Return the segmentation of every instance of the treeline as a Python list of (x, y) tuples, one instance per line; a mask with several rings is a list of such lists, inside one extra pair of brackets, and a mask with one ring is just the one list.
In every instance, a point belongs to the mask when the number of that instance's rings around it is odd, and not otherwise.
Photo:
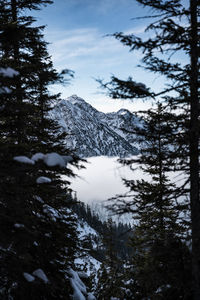
[[(104, 262), (106, 257), (106, 253), (110, 240), (112, 240), (112, 244), (113, 250), (116, 254), (116, 255), (121, 261), (121, 265), (132, 256), (132, 249), (129, 244), (130, 242), (130, 238), (133, 234), (133, 229), (131, 225), (120, 223), (116, 223), (109, 219), (106, 221), (102, 221), (100, 216), (93, 211), (90, 207), (82, 202), (78, 202), (73, 204), (72, 209), (78, 216), (80, 220), (84, 220), (90, 226), (99, 234), (97, 235), (92, 235), (91, 239), (88, 243), (88, 248), (92, 250), (90, 251), (91, 255), (101, 262)], [(94, 250), (92, 244), (94, 243), (91, 241), (94, 241), (97, 247)]]

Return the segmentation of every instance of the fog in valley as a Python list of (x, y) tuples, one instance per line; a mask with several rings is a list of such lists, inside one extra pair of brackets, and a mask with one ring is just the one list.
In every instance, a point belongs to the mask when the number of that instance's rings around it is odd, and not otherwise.
[[(87, 158), (87, 163), (84, 163), (85, 169), (79, 170), (73, 168), (73, 170), (78, 176), (71, 180), (71, 187), (76, 194), (77, 195), (77, 199), (89, 205), (95, 212), (100, 214), (102, 219), (108, 219), (106, 218), (112, 214), (102, 207), (108, 204), (107, 200), (115, 196), (120, 194), (124, 195), (124, 194), (129, 192), (128, 187), (127, 189), (123, 183), (122, 178), (131, 179), (148, 179), (147, 174), (144, 174), (141, 169), (137, 169), (133, 172), (128, 166), (124, 166), (118, 162), (119, 157), (96, 156), (98, 157), (93, 157)], [(183, 174), (177, 174), (169, 173), (169, 177), (171, 178), (172, 182), (176, 182), (177, 185), (182, 185), (184, 178)], [(125, 222), (131, 222), (131, 217), (126, 214), (124, 216), (120, 217), (120, 221)], [(115, 216), (115, 222), (117, 219)]]
[[(118, 157), (112, 157), (100, 156), (98, 157), (92, 157), (87, 159), (87, 163), (83, 165), (85, 165), (86, 169), (83, 169), (77, 172), (79, 177), (72, 180), (71, 186), (73, 190), (77, 192), (77, 198), (82, 201), (89, 204), (93, 202), (102, 202), (118, 194), (125, 194), (128, 190), (124, 185), (121, 178), (126, 178), (131, 179), (133, 176), (133, 172), (126, 166), (122, 166), (118, 161)], [(76, 169), (73, 170), (76, 172)]]

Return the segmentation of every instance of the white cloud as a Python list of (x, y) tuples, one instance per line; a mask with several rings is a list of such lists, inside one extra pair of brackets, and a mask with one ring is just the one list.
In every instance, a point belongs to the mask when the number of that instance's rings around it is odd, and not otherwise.
[(72, 82), (72, 85), (65, 87), (67, 88), (58, 87), (56, 91), (54, 86), (54, 92), (62, 92), (63, 96), (67, 97), (73, 94), (77, 94), (82, 97), (97, 109), (106, 112), (116, 111), (123, 107), (134, 111), (145, 108), (147, 106), (141, 101), (136, 101), (132, 102), (128, 101), (112, 100), (105, 96), (99, 95), (98, 92), (102, 93), (102, 90), (98, 89), (99, 85), (93, 78), (102, 78), (108, 82), (112, 73), (121, 78), (126, 79), (131, 74), (136, 81), (143, 81), (144, 77), (140, 69), (136, 68), (137, 63), (141, 57), (139, 53), (130, 54), (128, 48), (123, 46), (120, 42), (111, 37), (103, 37), (103, 35), (98, 29), (92, 28), (82, 28), (68, 31), (64, 30), (58, 31), (53, 31), (48, 34), (50, 41), (55, 41), (50, 47), (50, 51), (56, 68), (59, 69), (68, 68), (75, 71), (75, 78)]
[(135, 112), (139, 110), (147, 109), (153, 106), (151, 101), (143, 101), (138, 99), (133, 101), (129, 100), (112, 99), (108, 97), (100, 95), (95, 95), (94, 100), (92, 101), (87, 101), (98, 110), (106, 113), (108, 112), (112, 112), (117, 111), (123, 108), (126, 109), (131, 110), (129, 111)]
[[(89, 102), (99, 110), (105, 112), (118, 110), (124, 106), (128, 109), (133, 110), (143, 109), (147, 106), (141, 101), (126, 104), (119, 100), (115, 102), (104, 96), (97, 94), (98, 90), (98, 85), (93, 78), (101, 78), (108, 82), (111, 74), (115, 74), (118, 78), (126, 79), (131, 75), (133, 76), (134, 80), (143, 82), (148, 86), (156, 86), (152, 81), (152, 76), (144, 75), (143, 69), (135, 68), (141, 58), (141, 53), (138, 52), (130, 53), (128, 47), (124, 47), (121, 43), (112, 37), (103, 37), (103, 33), (96, 28), (80, 28), (68, 31), (64, 30), (60, 30), (47, 32), (47, 37), (50, 42), (54, 42), (49, 47), (55, 66), (58, 70), (65, 68), (71, 69), (75, 71), (75, 78), (72, 82), (72, 85), (65, 87), (57, 87), (57, 91), (53, 86), (53, 92), (62, 92), (64, 98), (73, 94), (77, 94)], [(156, 88), (161, 83), (157, 81)], [(143, 81), (148, 77), (148, 82)], [(143, 30), (138, 27), (137, 31)]]
[(80, 178), (76, 177), (72, 182), (71, 186), (73, 190), (77, 192), (78, 199), (86, 203), (98, 202), (107, 200), (109, 198), (113, 197), (118, 194), (124, 194), (129, 191), (123, 184), (122, 178), (131, 179), (147, 178), (147, 175), (143, 174), (142, 170), (131, 171), (129, 167), (123, 166), (117, 161), (117, 157), (112, 157), (101, 156), (97, 157), (92, 157), (88, 158), (88, 164), (86, 164), (86, 169), (79, 170), (78, 174)]
[[(92, 10), (94, 10), (100, 14), (104, 14), (103, 15), (107, 14), (114, 9), (115, 9), (121, 6), (122, 5), (128, 7), (133, 7), (133, 4), (132, 0), (84, 0), (84, 5), (91, 9)], [(83, 0), (67, 0), (69, 5), (74, 7), (79, 5), (83, 5)], [(116, 4), (117, 1), (117, 6)]]
[(126, 171), (123, 167), (122, 169), (120, 164), (116, 162), (117, 158), (101, 157), (93, 157), (88, 159), (88, 163), (85, 169), (79, 171), (79, 175), (82, 178), (77, 178), (73, 180), (72, 184), (72, 188), (77, 192), (78, 199), (87, 203), (95, 201), (102, 201), (106, 200), (110, 197), (114, 196), (118, 193), (124, 193), (128, 191), (123, 184), (120, 176), (126, 176), (127, 174), (131, 175), (132, 172), (126, 168)]
[[(109, 11), (113, 9), (114, 8), (116, 8), (116, 0), (99, 0), (98, 5), (98, 9), (100, 13), (104, 14), (109, 13)], [(118, 0), (117, 3), (118, 7), (120, 5), (130, 5), (130, 0)], [(95, 5), (95, 1), (90, 1), (93, 3), (93, 7)]]
[(108, 60), (113, 57), (109, 55), (113, 55), (119, 59), (119, 56), (122, 51), (127, 54), (129, 49), (125, 49), (121, 43), (112, 37), (106, 37), (100, 32), (96, 29), (92, 28), (88, 28), (82, 29), (83, 28), (69, 31), (62, 31), (52, 32), (48, 33), (48, 39), (50, 39), (50, 42), (53, 41), (49, 48), (53, 58), (54, 62), (57, 64), (61, 62), (77, 58), (83, 58), (88, 60), (97, 59), (96, 63), (98, 64), (98, 60), (104, 58)]

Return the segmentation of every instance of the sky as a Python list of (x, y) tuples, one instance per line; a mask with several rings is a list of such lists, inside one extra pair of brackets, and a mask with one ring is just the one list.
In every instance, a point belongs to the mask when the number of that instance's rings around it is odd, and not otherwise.
[(75, 77), (68, 86), (53, 86), (52, 92), (62, 92), (62, 98), (67, 98), (73, 94), (77, 94), (99, 110), (104, 112), (115, 111), (121, 108), (127, 108), (133, 111), (151, 106), (151, 102), (135, 101), (134, 102), (118, 100), (112, 100), (105, 95), (105, 91), (101, 90), (95, 79), (104, 79), (108, 82), (112, 73), (122, 79), (126, 79), (131, 75), (135, 81), (146, 83), (146, 85), (159, 90), (163, 84), (163, 79), (159, 77), (155, 77), (136, 66), (140, 63), (141, 53), (137, 52), (132, 53), (118, 41), (112, 37), (107, 35), (117, 32), (133, 33), (144, 37), (145, 22), (140, 20), (133, 20), (133, 18), (146, 15), (147, 11), (134, 0), (55, 0), (53, 5), (49, 5), (36, 13), (37, 23), (41, 25), (47, 25), (45, 32), (45, 40), (49, 42), (49, 51), (52, 56), (55, 68), (59, 71), (66, 68), (75, 71)]
[[(113, 74), (121, 79), (126, 79), (131, 75), (136, 82), (142, 82), (156, 92), (161, 91), (163, 86), (166, 82), (163, 78), (143, 70), (137, 67), (143, 55), (139, 52), (130, 52), (129, 48), (125, 47), (112, 37), (107, 35), (117, 32), (132, 33), (144, 38), (148, 34), (144, 32), (147, 20), (133, 20), (133, 18), (153, 14), (137, 4), (136, 0), (55, 0), (53, 5), (49, 5), (41, 10), (35, 13), (38, 25), (47, 25), (45, 32), (45, 40), (49, 42), (49, 49), (55, 68), (59, 71), (66, 68), (75, 71), (75, 77), (69, 86), (62, 87), (62, 86), (52, 88), (53, 92), (62, 92), (62, 98), (67, 98), (73, 94), (77, 94), (97, 109), (104, 112), (116, 111), (122, 108), (126, 108), (132, 111), (136, 111), (140, 109), (145, 109), (151, 106), (152, 102), (112, 100), (105, 95), (95, 80), (99, 78), (108, 81), (111, 75)], [(99, 157), (89, 159), (90, 163), (86, 165), (87, 169), (77, 172), (81, 178), (77, 177), (72, 183), (72, 188), (77, 191), (78, 198), (84, 202), (101, 201), (113, 196), (117, 193), (124, 193), (126, 190), (121, 180), (121, 176), (125, 175), (129, 176), (129, 170), (122, 170), (116, 162), (116, 159)]]

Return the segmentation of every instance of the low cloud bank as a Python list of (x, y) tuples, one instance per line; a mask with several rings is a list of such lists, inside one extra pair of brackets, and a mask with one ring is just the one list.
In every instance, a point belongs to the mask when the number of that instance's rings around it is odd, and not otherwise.
[(127, 167), (123, 166), (118, 162), (116, 157), (110, 157), (100, 156), (98, 157), (93, 157), (89, 158), (85, 169), (78, 171), (79, 178), (73, 179), (71, 186), (73, 190), (77, 192), (78, 199), (86, 203), (97, 202), (104, 201), (118, 194), (122, 194), (128, 191), (128, 190), (124, 185), (121, 178), (133, 178), (133, 172)]

